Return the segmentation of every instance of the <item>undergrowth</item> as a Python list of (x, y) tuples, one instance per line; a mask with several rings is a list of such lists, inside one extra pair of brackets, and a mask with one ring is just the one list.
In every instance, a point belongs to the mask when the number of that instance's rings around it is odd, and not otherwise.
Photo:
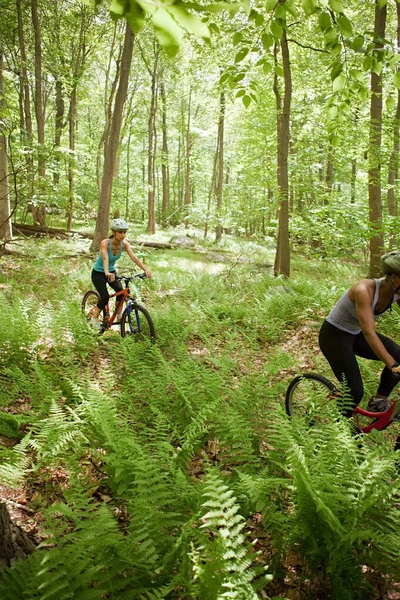
[[(0, 283), (13, 289), (12, 295), (2, 289), (3, 314), (9, 327), (0, 331), (0, 404), (0, 434), (14, 441), (13, 452), (0, 452), (0, 479), (3, 485), (23, 487), (40, 519), (38, 550), (2, 573), (0, 593), (4, 600), (86, 598), (245, 600), (275, 596), (292, 556), (296, 556), (296, 582), (302, 598), (359, 599), (373, 597), (365, 569), (379, 570), (386, 577), (396, 577), (400, 553), (397, 531), (400, 509), (395, 455), (380, 433), (367, 442), (355, 436), (333, 406), (330, 421), (314, 428), (287, 420), (281, 406), (286, 382), (280, 373), (295, 368), (302, 357), (283, 350), (278, 343), (303, 323), (320, 321), (356, 272), (349, 264), (312, 259), (324, 274), (310, 282), (309, 264), (299, 259), (292, 281), (276, 280), (264, 265), (270, 258), (260, 247), (231, 244), (222, 249), (230, 259), (201, 272), (202, 254), (183, 251), (143, 253), (155, 277), (139, 289), (156, 325), (157, 343), (133, 344), (112, 331), (98, 338), (88, 328), (80, 313), (80, 300), (90, 285), (91, 259), (84, 254), (61, 261), (74, 250), (70, 243), (38, 241), (25, 246), (26, 258), (3, 259)], [(267, 553), (252, 534), (252, 519), (261, 524), (264, 537), (270, 539)], [(376, 371), (366, 369), (367, 387), (372, 384)], [(129, 263), (121, 261), (120, 273), (129, 272)], [(191, 259), (197, 268), (185, 272)], [(247, 259), (238, 262), (233, 250)]]

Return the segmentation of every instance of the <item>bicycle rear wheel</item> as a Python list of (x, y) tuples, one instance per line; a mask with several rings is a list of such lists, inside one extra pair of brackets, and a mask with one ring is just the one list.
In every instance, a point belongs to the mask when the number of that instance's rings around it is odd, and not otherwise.
[(121, 336), (124, 337), (129, 336), (136, 341), (148, 340), (155, 341), (155, 329), (151, 318), (146, 308), (136, 303), (131, 301), (128, 304), (122, 316), (121, 323)]
[(305, 373), (295, 377), (290, 383), (287, 390), (285, 400), (285, 407), (287, 415), (291, 417), (301, 417), (310, 421), (323, 420), (325, 411), (328, 404), (332, 402), (332, 396), (337, 390), (331, 381), (321, 375), (313, 373)]
[[(99, 293), (95, 290), (89, 290), (84, 296), (82, 302), (81, 308), (84, 315), (88, 323), (90, 323), (90, 318), (89, 313), (91, 309), (95, 307), (100, 299)], [(103, 322), (103, 312), (102, 310), (99, 316), (99, 320), (102, 325)]]

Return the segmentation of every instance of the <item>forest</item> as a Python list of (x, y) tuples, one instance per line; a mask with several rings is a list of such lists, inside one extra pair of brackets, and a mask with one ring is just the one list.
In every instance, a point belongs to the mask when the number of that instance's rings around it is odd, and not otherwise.
[[(360, 437), (333, 401), (315, 421), (287, 418), (284, 393), (295, 375), (310, 371), (335, 379), (317, 343), (320, 326), (340, 295), (360, 278), (381, 276), (380, 255), (399, 247), (400, 57), (400, 3), (395, 0), (248, 0), (237, 1), (139, 0), (0, 0), (0, 293), (3, 316), (0, 339), (0, 597), (5, 600), (39, 599), (238, 600), (341, 600), (400, 600), (400, 507), (399, 458), (393, 449), (400, 432), (399, 423)], [(102, 240), (108, 237), (113, 217), (129, 222), (127, 237), (137, 257), (151, 270), (152, 278), (133, 281), (132, 290), (151, 315), (157, 339), (132, 339), (113, 327), (98, 336), (81, 312), (84, 293), (93, 287), (90, 276)], [(377, 386), (381, 365), (359, 359), (365, 389), (363, 407)], [(400, 313), (396, 307), (379, 321), (379, 331), (397, 340)], [(118, 263), (118, 273), (131, 276), (135, 269), (125, 254)]]

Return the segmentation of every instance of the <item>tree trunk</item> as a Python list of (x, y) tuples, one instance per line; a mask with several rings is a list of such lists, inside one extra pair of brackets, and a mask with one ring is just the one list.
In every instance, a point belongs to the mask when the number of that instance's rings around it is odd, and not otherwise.
[(60, 181), (59, 164), (60, 158), (59, 153), (59, 149), (61, 141), (62, 130), (64, 126), (64, 120), (65, 106), (63, 96), (63, 85), (61, 80), (57, 80), (55, 85), (56, 93), (56, 105), (55, 124), (54, 147), (54, 157), (55, 165), (53, 173), (53, 182), (56, 187)]
[(110, 134), (106, 146), (105, 157), (99, 203), (94, 240), (92, 246), (92, 250), (98, 250), (101, 240), (107, 236), (109, 227), (109, 218), (114, 171), (116, 162), (116, 157), (122, 121), (123, 109), (126, 100), (131, 63), (133, 51), (134, 35), (127, 21), (126, 25), (124, 45), (121, 62), (121, 69), (119, 82), (110, 130)]
[(164, 81), (161, 81), (160, 92), (161, 92), (162, 108), (162, 209), (161, 213), (162, 223), (166, 222), (170, 213), (170, 184), (169, 161), (168, 139), (167, 120), (166, 98)]
[(218, 148), (218, 137), (217, 139), (217, 145), (214, 157), (213, 169), (211, 181), (209, 191), (208, 197), (207, 208), (206, 218), (204, 232), (204, 239), (206, 239), (208, 234), (208, 223), (210, 215), (211, 203), (212, 198), (215, 191), (218, 160), (219, 153)]
[(217, 242), (221, 240), (222, 236), (222, 204), (223, 192), (224, 148), (224, 131), (225, 109), (225, 96), (223, 90), (220, 95), (220, 108), (218, 128), (218, 176), (216, 194), (217, 201), (216, 208), (216, 217), (217, 221), (216, 228), (216, 234), (215, 241)]
[(44, 156), (44, 149), (45, 135), (44, 131), (45, 121), (43, 103), (42, 76), (42, 54), (41, 31), (40, 23), (38, 13), (38, 5), (37, 0), (31, 0), (31, 5), (32, 19), (34, 31), (35, 61), (35, 111), (37, 127), (38, 143), (38, 150), (39, 200), (34, 208), (33, 213), (34, 220), (43, 226), (46, 221), (46, 209), (43, 197), (45, 189), (46, 162)]
[[(376, 277), (380, 275), (380, 258), (384, 250), (384, 238), (382, 226), (381, 169), (381, 149), (382, 127), (382, 76), (372, 71), (371, 76), (370, 132), (369, 143), (369, 155), (368, 178), (370, 236), (370, 255), (369, 276)], [(386, 15), (387, 14), (386, 5), (380, 8), (376, 1), (375, 8), (375, 20), (374, 33), (375, 47), (378, 51), (382, 46), (381, 40), (383, 40), (385, 35)]]
[[(8, 144), (7, 133), (5, 130), (5, 124), (0, 119), (0, 241), (10, 241), (12, 238), (12, 231), (10, 211), (9, 182), (8, 163)], [(3, 74), (4, 66), (4, 58), (2, 48), (0, 45), (0, 111), (4, 114), (6, 105), (4, 89), (4, 78)]]
[(191, 203), (190, 180), (190, 169), (191, 167), (190, 163), (191, 159), (192, 139), (190, 131), (191, 125), (191, 97), (192, 91), (191, 86), (189, 91), (188, 110), (186, 133), (186, 160), (185, 169), (184, 192), (185, 220), (185, 226), (189, 227), (190, 222), (189, 213), (189, 208)]
[[(283, 106), (279, 88), (277, 75), (274, 76), (274, 90), (276, 98), (277, 112), (277, 129), (278, 157), (277, 170), (278, 186), (280, 199), (277, 247), (274, 268), (275, 275), (281, 274), (287, 277), (290, 277), (290, 255), (289, 232), (288, 183), (288, 170), (289, 138), (290, 134), (289, 125), (292, 87), (288, 44), (286, 34), (286, 30), (284, 28), (281, 43), (282, 59), (284, 75), (284, 91)], [(283, 4), (285, 0), (278, 0)]]
[(325, 204), (328, 204), (332, 193), (333, 181), (333, 146), (329, 141), (327, 160), (327, 164), (325, 181), (326, 193)]
[(148, 169), (147, 173), (148, 195), (148, 222), (147, 231), (152, 234), (155, 234), (156, 230), (155, 205), (156, 184), (155, 175), (156, 146), (155, 133), (155, 121), (157, 105), (157, 71), (159, 54), (156, 52), (152, 73), (151, 96), (151, 100), (150, 111), (148, 121)]
[[(391, 217), (396, 217), (398, 212), (397, 207), (395, 188), (398, 177), (398, 167), (399, 155), (400, 111), (400, 91), (398, 88), (397, 93), (397, 103), (395, 116), (393, 124), (393, 146), (389, 161), (388, 186), (388, 212)], [(400, 49), (400, 4), (396, 2), (397, 16), (397, 48)], [(398, 237), (393, 229), (390, 234), (389, 244), (392, 249), (397, 247), (397, 243)], [(400, 70), (398, 67), (397, 71), (399, 74)]]
[(35, 550), (36, 547), (34, 543), (16, 524), (11, 521), (5, 504), (0, 502), (0, 570), (4, 570), (4, 568), (12, 566), (13, 562), (20, 559), (24, 559)]

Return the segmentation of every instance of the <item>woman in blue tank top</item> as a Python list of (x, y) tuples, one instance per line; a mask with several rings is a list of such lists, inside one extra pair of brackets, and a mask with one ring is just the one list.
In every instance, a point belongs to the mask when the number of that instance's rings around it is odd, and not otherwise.
[(384, 255), (381, 260), (383, 277), (379, 279), (363, 279), (354, 285), (342, 295), (322, 325), (319, 336), (319, 344), (335, 375), (340, 382), (345, 384), (354, 402), (354, 406), (346, 411), (347, 416), (352, 416), (354, 407), (363, 399), (363, 384), (356, 356), (381, 361), (385, 364), (376, 395), (369, 400), (368, 410), (378, 412), (387, 410), (390, 404), (388, 398), (398, 380), (392, 373), (400, 373), (400, 346), (388, 337), (376, 332), (375, 320), (390, 308), (394, 302), (400, 303), (400, 249)]
[[(107, 239), (102, 240), (100, 244), (99, 254), (92, 270), (92, 279), (93, 283), (100, 295), (100, 299), (96, 307), (93, 308), (90, 314), (92, 326), (99, 330), (101, 326), (99, 319), (100, 313), (108, 303), (110, 297), (107, 288), (107, 283), (111, 286), (115, 292), (122, 290), (122, 285), (120, 281), (116, 281), (116, 272), (115, 263), (120, 258), (123, 251), (125, 250), (131, 259), (139, 268), (143, 270), (147, 277), (151, 279), (151, 273), (147, 268), (133, 252), (130, 245), (125, 238), (129, 225), (124, 219), (113, 219), (111, 225), (112, 235)], [(116, 322), (120, 319), (122, 315), (117, 315)]]

